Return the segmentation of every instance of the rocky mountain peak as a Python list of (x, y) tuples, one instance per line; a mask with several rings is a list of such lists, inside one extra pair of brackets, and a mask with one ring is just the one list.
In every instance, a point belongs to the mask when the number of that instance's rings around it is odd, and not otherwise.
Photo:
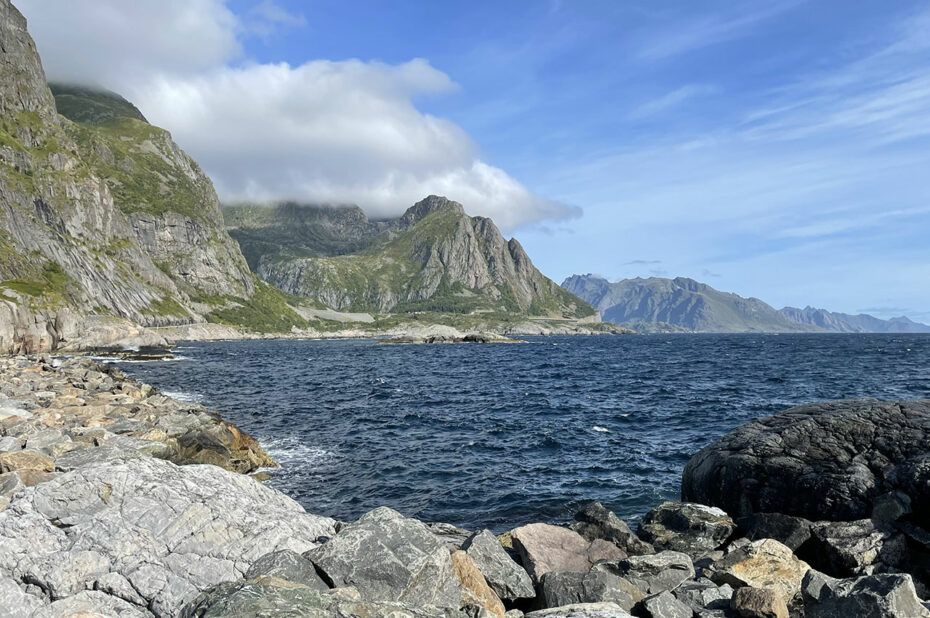
[(430, 195), (407, 209), (401, 218), (402, 224), (406, 226), (412, 225), (422, 220), (426, 217), (435, 212), (442, 211), (448, 211), (460, 216), (465, 216), (464, 207), (459, 203), (448, 199), (442, 196)]

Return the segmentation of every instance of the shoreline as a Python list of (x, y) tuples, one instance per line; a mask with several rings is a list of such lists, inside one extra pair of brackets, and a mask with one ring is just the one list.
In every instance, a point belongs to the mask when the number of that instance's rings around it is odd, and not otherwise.
[[(200, 404), (174, 399), (106, 364), (85, 358), (0, 357), (0, 604), (29, 609), (18, 615), (42, 618), (83, 611), (131, 617), (251, 616), (275, 608), (274, 616), (519, 617), (568, 616), (666, 618), (690, 612), (705, 618), (728, 618), (762, 599), (777, 617), (783, 608), (807, 608), (809, 618), (831, 615), (815, 613), (820, 603), (842, 602), (845, 581), (826, 578), (793, 553), (803, 549), (788, 532), (766, 520), (745, 521), (714, 507), (672, 501), (657, 506), (633, 529), (599, 504), (587, 504), (567, 526), (530, 522), (502, 534), (465, 530), (443, 523), (425, 523), (381, 506), (349, 524), (309, 512), (279, 491), (260, 483), (264, 467), (275, 463), (257, 441)], [(892, 592), (908, 602), (909, 617), (924, 616), (911, 575), (895, 575)], [(887, 576), (860, 555), (868, 568), (856, 575), (859, 585), (890, 585)], [(830, 541), (836, 555), (859, 555), (841, 541)], [(815, 587), (831, 590), (835, 599), (810, 600)], [(792, 526), (835, 526), (830, 522), (807, 522), (794, 516)], [(878, 534), (875, 527), (862, 532), (868, 539)]]

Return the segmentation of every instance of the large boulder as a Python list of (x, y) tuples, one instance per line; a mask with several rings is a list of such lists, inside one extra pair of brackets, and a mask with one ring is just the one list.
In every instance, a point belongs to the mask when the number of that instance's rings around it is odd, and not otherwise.
[(805, 617), (810, 618), (912, 618), (930, 618), (930, 612), (922, 604), (916, 593), (911, 576), (904, 574), (893, 574), (875, 575), (846, 579), (834, 579), (811, 569), (805, 577), (802, 584)]
[(614, 602), (629, 611), (642, 595), (633, 585), (612, 573), (592, 571), (587, 573), (569, 572), (548, 572), (542, 576), (539, 586), (539, 595), (545, 607), (556, 607), (580, 603)]
[(693, 614), (692, 608), (679, 600), (669, 591), (663, 591), (663, 592), (645, 599), (639, 604), (639, 612), (647, 618), (692, 618)]
[(642, 519), (639, 528), (640, 534), (658, 550), (668, 550), (686, 553), (694, 559), (698, 558), (722, 546), (737, 528), (734, 521), (721, 509), (700, 504), (675, 502), (666, 502), (648, 512)]
[(334, 535), (334, 521), (308, 514), (294, 500), (243, 475), (211, 466), (197, 465), (180, 467), (166, 461), (145, 457), (130, 460), (92, 464), (19, 492), (0, 516), (0, 579), (8, 577), (47, 602), (55, 601), (58, 607), (99, 607), (102, 615), (121, 615), (115, 609), (128, 605), (139, 610), (139, 615), (176, 616), (183, 605), (201, 591), (222, 582), (238, 580), (265, 553), (286, 549), (301, 553), (317, 546), (319, 537)]
[(904, 566), (908, 560), (907, 542), (905, 535), (897, 531), (877, 528), (871, 519), (849, 522), (819, 522), (812, 525), (812, 539), (804, 549), (804, 554), (815, 568), (837, 577), (848, 577), (886, 571)]
[(489, 530), (483, 530), (470, 536), (461, 547), (472, 558), (484, 576), (491, 589), (503, 600), (513, 602), (519, 599), (532, 598), (536, 595), (533, 583), (527, 572), (510, 557), (496, 537)]
[(611, 511), (598, 502), (590, 502), (575, 514), (571, 529), (577, 532), (587, 540), (591, 541), (602, 539), (613, 543), (630, 555), (642, 555), (655, 553), (655, 549), (648, 543), (640, 539), (629, 527), (627, 523), (620, 519)]
[(741, 618), (789, 618), (789, 611), (785, 600), (777, 590), (751, 587), (744, 587), (736, 590), (731, 601), (731, 607)]
[(810, 569), (809, 565), (796, 557), (789, 548), (771, 538), (752, 542), (730, 552), (710, 567), (711, 580), (719, 584), (728, 584), (736, 589), (745, 586), (777, 590), (788, 603), (800, 592), (802, 579)]
[(741, 426), (695, 454), (683, 470), (682, 499), (720, 507), (735, 517), (761, 512), (775, 512), (820, 521), (858, 520), (870, 517), (877, 498), (891, 492), (899, 492), (909, 497), (910, 507), (918, 518), (927, 521), (930, 513), (930, 401), (897, 402), (863, 399), (812, 404), (798, 407)]
[(526, 614), (524, 618), (634, 618), (621, 607), (615, 603), (607, 602), (601, 603), (583, 603), (573, 604), (565, 606), (534, 611)]
[(537, 583), (545, 573), (552, 571), (563, 571), (586, 572), (597, 562), (603, 560), (615, 560), (625, 558), (626, 554), (612, 543), (599, 539), (589, 542), (576, 532), (567, 528), (539, 523), (533, 523), (514, 529), (511, 533), (514, 548), (518, 551), (524, 567)]
[(313, 590), (324, 592), (329, 590), (328, 585), (319, 577), (312, 562), (305, 558), (300, 554), (291, 550), (286, 549), (267, 554), (254, 562), (244, 575), (245, 579), (256, 579), (260, 577), (273, 577), (287, 581), (301, 584)]
[(473, 560), (463, 550), (454, 550), (451, 554), (453, 569), (462, 591), (462, 597), (461, 602), (463, 607), (471, 606), (482, 608), (497, 617), (504, 618), (506, 610), (501, 600), (488, 585), (483, 575)]
[(778, 513), (757, 513), (742, 518), (737, 522), (740, 530), (744, 537), (752, 541), (770, 538), (778, 541), (795, 551), (810, 539), (812, 523), (806, 519)]
[(363, 515), (359, 520), (346, 526), (325, 544), (305, 554), (332, 587), (354, 586), (365, 601), (406, 603), (415, 606), (432, 606), (450, 608), (460, 608), (462, 592), (454, 571), (448, 547), (421, 522), (406, 517), (388, 507), (380, 507)]
[(686, 581), (694, 577), (695, 571), (690, 557), (686, 554), (670, 551), (664, 551), (657, 554), (640, 556), (632, 556), (619, 561), (607, 561), (597, 564), (593, 570), (611, 573), (623, 578), (631, 583), (640, 591), (643, 596), (657, 594), (667, 590), (673, 590)]

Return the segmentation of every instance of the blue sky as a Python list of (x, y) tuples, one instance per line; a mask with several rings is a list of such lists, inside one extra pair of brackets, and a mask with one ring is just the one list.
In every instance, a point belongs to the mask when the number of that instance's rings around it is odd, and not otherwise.
[[(376, 215), (391, 214), (418, 192), (450, 193), (475, 214), (490, 214), (521, 241), (541, 271), (558, 281), (573, 273), (595, 272), (612, 279), (630, 276), (686, 276), (779, 306), (812, 304), (834, 310), (930, 318), (930, 4), (909, 2), (774, 1), (764, 2), (449, 2), (196, 0), (174, 24), (184, 28), (196, 4), (208, 34), (171, 67), (158, 40), (117, 72), (102, 74), (91, 50), (85, 60), (56, 50), (53, 19), (42, 14), (40, 0), (23, 0), (50, 75), (90, 77), (131, 96), (150, 117), (172, 131), (213, 176), (222, 196), (285, 197), (358, 202)], [(270, 117), (288, 116), (288, 130), (296, 130), (313, 115), (329, 118), (329, 126), (352, 126), (352, 141), (316, 128), (292, 145), (284, 128), (268, 149), (254, 152), (214, 137), (250, 123), (240, 108), (255, 108), (253, 141), (260, 141)], [(237, 185), (257, 164), (281, 151), (303, 165), (281, 176), (281, 162)], [(207, 101), (239, 101), (234, 112), (197, 116), (198, 106)], [(321, 89), (340, 104), (334, 109), (313, 98)], [(281, 90), (280, 99), (270, 102), (256, 94)], [(113, 56), (101, 42), (100, 58)]]

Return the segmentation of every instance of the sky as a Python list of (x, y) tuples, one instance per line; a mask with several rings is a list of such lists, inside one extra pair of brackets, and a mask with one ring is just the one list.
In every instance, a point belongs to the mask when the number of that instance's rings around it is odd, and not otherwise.
[(373, 217), (394, 216), (428, 193), (442, 194), (463, 203), (468, 214), (492, 216), (505, 233), (517, 237), (541, 271), (557, 281), (575, 273), (597, 273), (611, 280), (636, 276), (685, 276), (780, 307), (813, 305), (843, 312), (930, 319), (930, 3), (906, 1), (787, 0), (747, 1), (527, 0), (452, 2), (365, 0), (13, 0), (25, 14), (50, 78), (103, 85), (131, 99), (152, 122), (167, 129), (211, 176), (224, 202), (283, 200), (359, 204)]

